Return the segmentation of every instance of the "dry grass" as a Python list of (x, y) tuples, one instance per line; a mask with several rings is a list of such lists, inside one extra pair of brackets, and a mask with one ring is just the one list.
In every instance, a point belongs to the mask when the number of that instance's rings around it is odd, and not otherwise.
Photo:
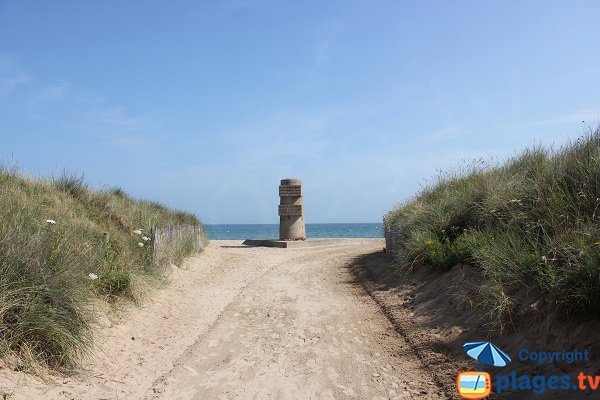
[(578, 140), (558, 150), (535, 148), (527, 150), (500, 167), (480, 163), (468, 166), (459, 171), (441, 176), (434, 184), (426, 188), (416, 197), (392, 210), (387, 216), (387, 220), (401, 236), (399, 263), (402, 268), (409, 269), (419, 264), (426, 264), (438, 269), (447, 270), (459, 263), (467, 263), (478, 267), (483, 276), (483, 281), (464, 284), (476, 288), (480, 298), (476, 303), (488, 320), (497, 322), (500, 329), (519, 304), (515, 295), (519, 290), (534, 287), (565, 312), (596, 318), (600, 317), (600, 129), (596, 129)]
[[(159, 263), (153, 262), (151, 243), (143, 239), (151, 227), (183, 224), (200, 225), (199, 221), (191, 214), (173, 211), (157, 203), (133, 200), (120, 189), (98, 191), (90, 190), (81, 176), (65, 174), (52, 180), (38, 180), (19, 175), (15, 169), (1, 168), (0, 173), (0, 322), (0, 355), (15, 362), (21, 367), (38, 364), (61, 370), (72, 370), (90, 347), (94, 317), (89, 304), (100, 298), (110, 301), (120, 298), (138, 299), (150, 281), (162, 278), (166, 262), (184, 257), (192, 251), (185, 243), (172, 242), (172, 256)], [(141, 235), (133, 232), (138, 229), (143, 230)]]

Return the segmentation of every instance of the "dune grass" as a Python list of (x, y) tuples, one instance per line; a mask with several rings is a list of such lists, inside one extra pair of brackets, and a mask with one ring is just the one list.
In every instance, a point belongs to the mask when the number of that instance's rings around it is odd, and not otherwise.
[(157, 203), (132, 199), (121, 189), (95, 191), (88, 187), (81, 176), (66, 173), (57, 178), (46, 180), (34, 179), (20, 175), (14, 168), (0, 168), (0, 355), (6, 360), (12, 360), (20, 367), (39, 365), (66, 371), (74, 369), (81, 358), (90, 348), (93, 336), (94, 313), (91, 306), (100, 299), (110, 302), (120, 298), (137, 301), (148, 283), (161, 279), (168, 263), (180, 261), (194, 249), (186, 244), (191, 239), (183, 237), (180, 242), (173, 242), (159, 263), (153, 261), (151, 241), (147, 239), (151, 228), (172, 225), (189, 225), (200, 226), (200, 222), (191, 214), (171, 210)]
[(529, 149), (500, 166), (474, 164), (441, 176), (416, 196), (388, 213), (386, 218), (391, 227), (400, 233), (399, 265), (407, 271), (418, 265), (428, 265), (439, 270), (448, 270), (460, 263), (472, 264), (481, 272), (483, 280), (465, 282), (465, 286), (476, 288), (479, 300), (474, 303), (496, 327), (502, 328), (519, 305), (516, 293), (523, 289), (534, 288), (563, 312), (593, 318), (600, 318), (600, 127), (576, 141), (556, 150), (540, 147)]

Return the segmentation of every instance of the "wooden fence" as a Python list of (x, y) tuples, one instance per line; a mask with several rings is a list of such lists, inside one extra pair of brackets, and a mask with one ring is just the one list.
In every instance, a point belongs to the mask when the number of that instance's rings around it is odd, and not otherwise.
[(386, 248), (386, 253), (394, 258), (398, 258), (398, 252), (400, 251), (400, 247), (399, 242), (400, 232), (390, 224), (388, 220), (384, 217), (383, 221), (384, 229), (384, 233)]
[(203, 250), (206, 244), (207, 236), (204, 230), (201, 226), (183, 225), (177, 226), (169, 226), (161, 228), (152, 228), (150, 236), (151, 242), (153, 249), (153, 260), (156, 261), (163, 258), (168, 248), (178, 241), (182, 241), (188, 238), (193, 238), (193, 248), (194, 252), (199, 252)]

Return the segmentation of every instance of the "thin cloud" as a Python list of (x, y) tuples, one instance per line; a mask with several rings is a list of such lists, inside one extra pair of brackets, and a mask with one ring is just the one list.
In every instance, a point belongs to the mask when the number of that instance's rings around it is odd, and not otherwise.
[(31, 97), (28, 102), (28, 106), (32, 108), (44, 103), (64, 99), (70, 86), (68, 82), (64, 81), (60, 81), (59, 83), (52, 85), (46, 86), (41, 88), (38, 93), (32, 96)]
[[(28, 117), (39, 123), (53, 124), (57, 128), (73, 133), (101, 139), (114, 146), (137, 152), (150, 150), (162, 137), (156, 133), (161, 126), (150, 115), (134, 115), (119, 107), (98, 107), (98, 103), (105, 103), (104, 99), (93, 93), (80, 90), (74, 87), (66, 80), (61, 80), (56, 83), (43, 85), (38, 82), (34, 82), (28, 73), (9, 57), (0, 55), (0, 98), (13, 93), (20, 86), (26, 83), (32, 82), (22, 99), (17, 99), (19, 106), (28, 109)], [(62, 120), (39, 105), (51, 102), (59, 102), (71, 111)]]
[(110, 126), (118, 128), (119, 132), (133, 132), (138, 131), (148, 125), (149, 123), (146, 117), (128, 115), (121, 107), (113, 107), (111, 108), (100, 108), (87, 111), (83, 114), (84, 119), (91, 124), (99, 126)]
[(568, 114), (552, 118), (544, 119), (537, 121), (537, 125), (550, 125), (572, 123), (598, 123), (600, 120), (600, 109), (580, 109), (572, 112)]
[(448, 127), (436, 131), (431, 133), (424, 136), (424, 139), (431, 143), (432, 142), (440, 142), (458, 138), (458, 137), (462, 136), (460, 131), (455, 127)]
[(125, 148), (132, 151), (147, 151), (153, 146), (160, 137), (152, 134), (155, 130), (157, 125), (150, 116), (144, 115), (134, 115), (127, 113), (122, 107), (111, 107), (107, 108), (96, 108), (83, 112), (78, 118), (73, 127), (77, 131), (83, 134), (102, 139), (115, 146)]
[(309, 86), (316, 77), (320, 70), (332, 59), (334, 46), (342, 32), (344, 27), (340, 21), (334, 20), (324, 26), (318, 34), (313, 46), (313, 58), (311, 63), (308, 68), (303, 84), (304, 87)]
[[(340, 118), (339, 111), (333, 110), (323, 110), (316, 112), (278, 111), (254, 121), (246, 121), (228, 132), (224, 132), (222, 136), (229, 145), (242, 153), (246, 162), (263, 167), (278, 166), (285, 157), (291, 163), (309, 159), (314, 160), (326, 155), (326, 150), (331, 148), (333, 142), (329, 135), (329, 131), (336, 119)], [(261, 138), (261, 146), (256, 146), (256, 138)]]
[(17, 64), (5, 56), (0, 56), (0, 97), (6, 96), (20, 86), (31, 81), (29, 74), (18, 66)]
[(315, 54), (316, 52), (315, 61), (315, 68), (319, 69), (318, 68), (327, 63), (331, 56), (331, 40), (327, 39), (321, 39), (315, 47)]

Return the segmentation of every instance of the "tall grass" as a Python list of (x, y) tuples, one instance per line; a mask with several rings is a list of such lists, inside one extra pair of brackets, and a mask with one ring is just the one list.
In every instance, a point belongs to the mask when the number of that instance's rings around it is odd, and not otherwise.
[(400, 232), (399, 264), (402, 268), (409, 269), (420, 264), (426, 264), (441, 270), (447, 270), (459, 263), (472, 264), (481, 271), (484, 281), (465, 283), (478, 289), (480, 296), (476, 305), (482, 307), (491, 319), (502, 325), (519, 305), (515, 293), (524, 288), (535, 288), (566, 313), (600, 317), (600, 128), (557, 150), (539, 147), (529, 149), (500, 166), (474, 164), (444, 175), (412, 199), (389, 212), (386, 219), (393, 228)]
[[(143, 237), (149, 234), (151, 227), (188, 224), (197, 226), (201, 223), (191, 214), (171, 210), (157, 203), (134, 200), (120, 189), (94, 191), (85, 184), (83, 177), (75, 174), (67, 174), (48, 180), (37, 180), (22, 176), (14, 169), (3, 167), (0, 171), (0, 355), (12, 359), (21, 367), (41, 363), (55, 369), (72, 370), (90, 347), (94, 315), (91, 309), (92, 304), (99, 299), (111, 301), (121, 298), (137, 300), (148, 281), (160, 279), (167, 262), (180, 261), (193, 250), (183, 240), (170, 243), (165, 253), (172, 255), (158, 262), (152, 259), (152, 244)], [(134, 233), (141, 228), (142, 234)]]

